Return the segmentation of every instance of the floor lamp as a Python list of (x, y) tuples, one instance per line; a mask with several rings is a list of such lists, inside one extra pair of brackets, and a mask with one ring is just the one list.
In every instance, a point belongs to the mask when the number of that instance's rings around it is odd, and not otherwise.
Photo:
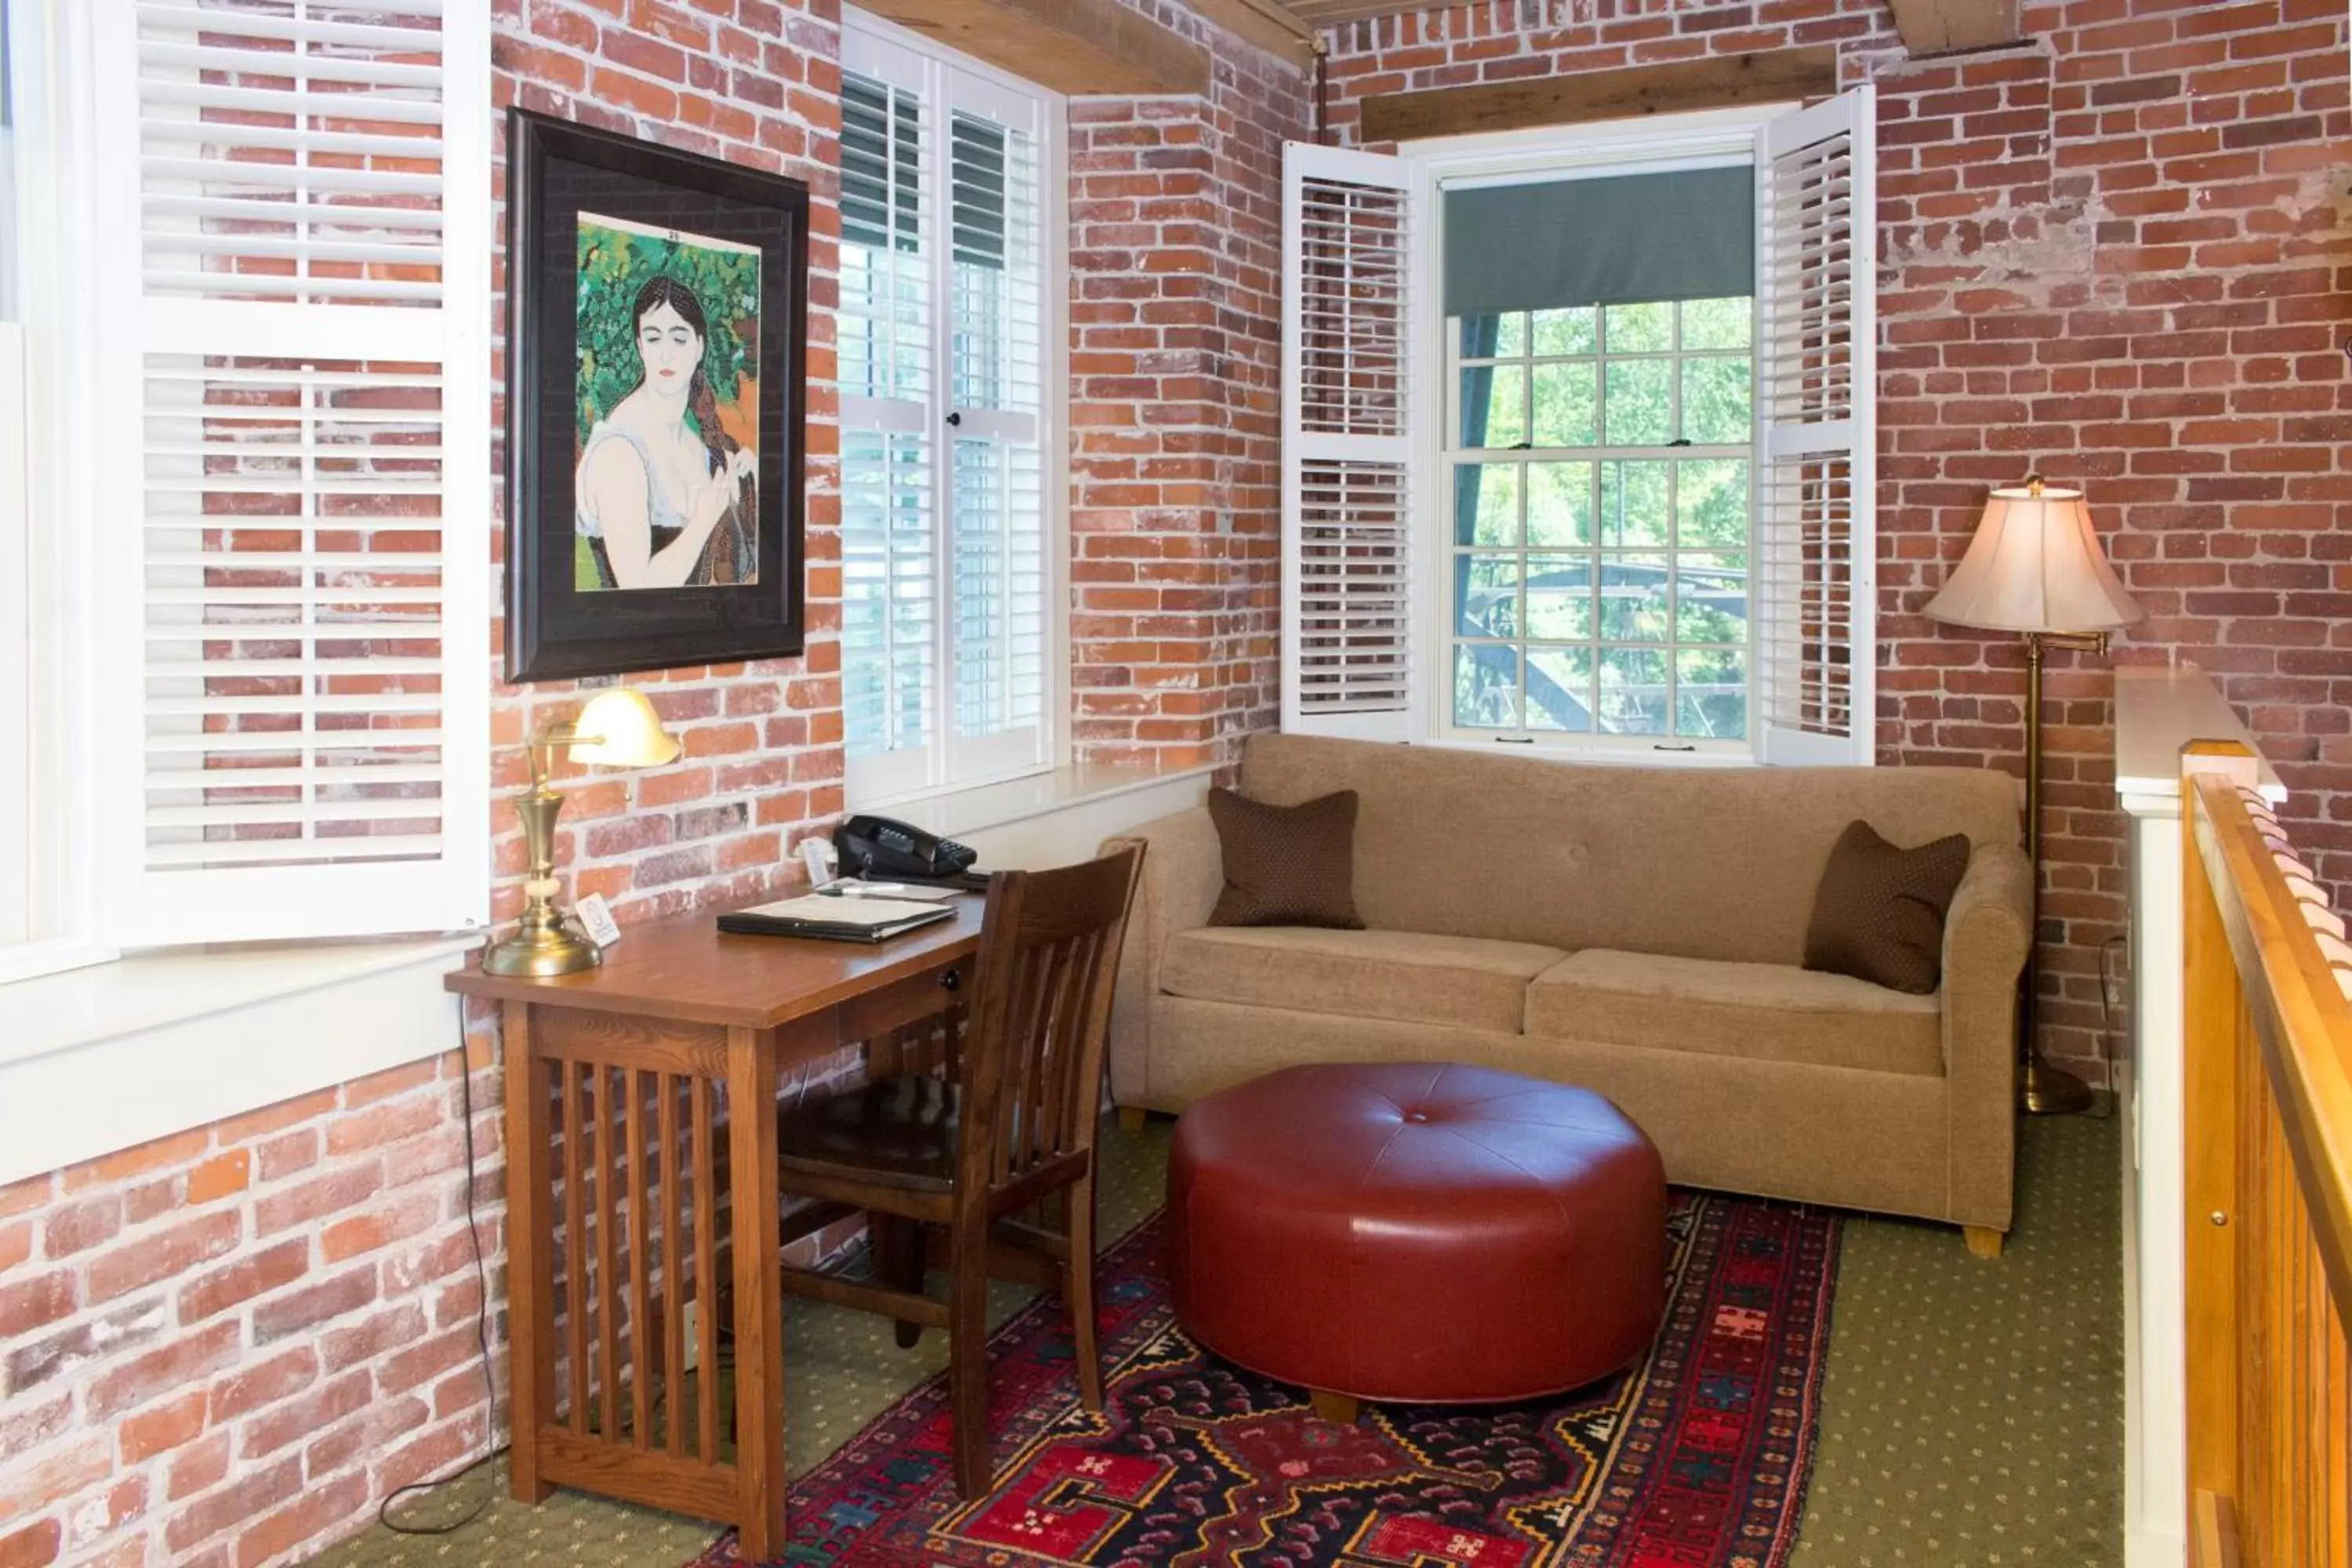
[(2082, 491), (2048, 486), (2039, 475), (2031, 475), (2021, 488), (1994, 489), (1967, 551), (1924, 613), (1947, 624), (2021, 633), (2027, 657), (2026, 762), (2027, 847), (2032, 875), (2034, 921), (2024, 981), (2021, 1059), (2021, 1102), (2032, 1114), (2080, 1112), (2091, 1104), (2092, 1093), (2081, 1079), (2043, 1061), (2037, 1046), (2039, 902), (2041, 885), (2042, 690), (2044, 652), (2053, 647), (2105, 653), (2110, 631), (2139, 620), (2143, 613), (2116, 576), (2102, 552)]

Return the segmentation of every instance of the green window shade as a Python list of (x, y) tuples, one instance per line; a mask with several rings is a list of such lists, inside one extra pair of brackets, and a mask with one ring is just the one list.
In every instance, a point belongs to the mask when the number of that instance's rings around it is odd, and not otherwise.
[(1755, 201), (1752, 170), (1736, 167), (1448, 191), (1444, 199), (1444, 310), (1448, 316), (1472, 316), (1565, 306), (1748, 296), (1754, 292)]

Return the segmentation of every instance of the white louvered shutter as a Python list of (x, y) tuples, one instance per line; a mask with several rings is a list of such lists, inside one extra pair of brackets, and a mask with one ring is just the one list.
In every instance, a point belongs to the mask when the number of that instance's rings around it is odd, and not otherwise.
[(1411, 510), (1415, 408), (1412, 383), (1410, 272), (1415, 241), (1411, 171), (1397, 158), (1294, 142), (1286, 149), (1283, 497), (1283, 727), (1290, 731), (1399, 741), (1418, 738), (1421, 675), (1412, 635), (1414, 553)]
[(454, 929), (487, 919), (488, 889), (489, 129), (488, 0), (93, 0), (100, 226), (120, 240), (94, 261), (107, 285), (100, 440), (108, 623), (102, 681), (108, 940), (123, 945)]
[(1755, 566), (1757, 741), (1762, 761), (1771, 764), (1869, 763), (1874, 756), (1875, 634), (1875, 308), (1874, 89), (1866, 86), (1775, 120), (1761, 130), (1758, 157), (1759, 268)]

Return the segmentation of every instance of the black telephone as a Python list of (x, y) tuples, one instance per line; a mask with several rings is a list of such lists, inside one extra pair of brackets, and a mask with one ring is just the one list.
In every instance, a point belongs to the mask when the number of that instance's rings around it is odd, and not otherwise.
[(918, 827), (893, 819), (862, 814), (850, 816), (836, 828), (834, 838), (843, 875), (873, 880), (917, 881), (968, 888), (985, 888), (988, 875), (971, 870), (978, 853), (967, 846), (936, 837)]

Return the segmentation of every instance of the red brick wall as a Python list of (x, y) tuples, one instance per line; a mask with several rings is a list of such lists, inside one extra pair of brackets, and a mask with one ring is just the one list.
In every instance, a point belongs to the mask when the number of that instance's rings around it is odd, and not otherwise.
[(1306, 134), (1307, 83), (1300, 72), (1206, 26), (1178, 5), (1147, 3), (1137, 6), (1212, 47), (1214, 78), (1210, 99), (1095, 99), (1071, 104), (1071, 460), (1073, 737), (1081, 760), (1229, 761), (1240, 735), (1275, 725), (1278, 712), (1281, 143)]
[[(2191, 660), (2211, 671), (2294, 793), (2284, 813), (2302, 848), (2343, 899), (2352, 895), (2352, 406), (2341, 344), (2352, 305), (2346, 9), (2339, 0), (2070, 0), (2025, 5), (2026, 44), (1974, 57), (1908, 60), (1883, 0), (1548, 0), (1482, 4), (1336, 30), (1330, 64), (1334, 124), (1351, 131), (1366, 95), (1833, 41), (1847, 82), (1874, 79), (1881, 91), (1880, 762), (2023, 769), (2023, 661), (2015, 640), (1937, 627), (1918, 613), (1968, 541), (1988, 488), (2034, 468), (2085, 486), (2110, 555), (2149, 617), (2119, 639), (2120, 661)], [(2057, 655), (2047, 684), (2042, 1040), (2053, 1055), (2100, 1070), (2099, 954), (2125, 929), (2125, 825), (2111, 791), (2111, 681), (2104, 662)]]
[[(358, 1526), (392, 1489), (444, 1470), (482, 1447), (489, 1427), (474, 1324), (479, 1296), (465, 1216), (459, 1071), (455, 1051), (0, 1190), (0, 1564), (168, 1563), (247, 1567)], [(497, 1075), (478, 1051), (473, 1089), (484, 1204), (480, 1237), (494, 1288), (502, 1257)]]
[[(0, 1190), (0, 1566), (171, 1562), (237, 1568), (307, 1554), (368, 1524), (387, 1492), (481, 1451), (504, 1411), (483, 1389), (474, 1335), (478, 1293), (465, 1215), (457, 1052)], [(809, 647), (802, 658), (636, 675), (686, 747), (668, 769), (582, 777), (569, 766), (559, 853), (568, 894), (603, 891), (625, 921), (753, 893), (791, 874), (790, 846), (841, 812), (837, 439), (831, 379), (837, 234), (838, 7), (835, 0), (496, 0), (495, 105), (512, 102), (806, 179), (813, 188), (807, 464)], [(570, 684), (498, 689), (493, 704), (498, 919), (519, 911), (524, 848), (509, 801), (527, 778), (521, 737), (580, 700)], [(504, 1299), (503, 1174), (495, 1021), (472, 1029), (482, 1240), (496, 1313)], [(851, 1064), (839, 1059), (799, 1076), (788, 1090)]]
[[(599, 891), (625, 922), (755, 895), (796, 873), (792, 846), (841, 813), (839, 484), (833, 310), (837, 301), (839, 83), (838, 0), (498, 0), (494, 89), (500, 109), (509, 103), (803, 180), (812, 187), (806, 458), (807, 644), (802, 658), (634, 674), (685, 747), (681, 760), (666, 769), (593, 773), (564, 762), (558, 770), (567, 795), (556, 842), (565, 899)], [(519, 914), (527, 851), (509, 798), (528, 783), (523, 737), (550, 718), (568, 716), (581, 698), (572, 682), (498, 688), (493, 705), (498, 920)], [(499, 385), (503, 388), (504, 256), (499, 266)]]

